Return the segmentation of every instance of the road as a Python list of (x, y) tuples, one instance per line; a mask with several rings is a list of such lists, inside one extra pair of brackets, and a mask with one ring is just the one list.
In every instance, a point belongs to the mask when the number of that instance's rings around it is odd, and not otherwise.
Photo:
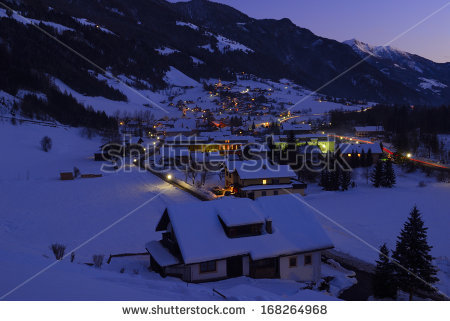
[[(415, 162), (421, 165), (427, 166), (433, 168), (440, 169), (444, 169), (450, 171), (450, 167), (449, 165), (441, 164), (432, 160), (423, 158), (418, 158), (408, 157), (406, 158), (410, 161)], [(374, 141), (365, 140), (360, 138), (340, 135), (328, 134), (328, 136), (330, 136), (342, 139), (346, 139), (353, 142), (353, 141), (356, 142), (372, 144), (377, 143), (383, 143), (383, 151), (391, 155), (393, 155), (395, 151), (394, 151), (392, 147), (390, 149), (385, 147), (383, 142), (378, 141), (372, 142)]]

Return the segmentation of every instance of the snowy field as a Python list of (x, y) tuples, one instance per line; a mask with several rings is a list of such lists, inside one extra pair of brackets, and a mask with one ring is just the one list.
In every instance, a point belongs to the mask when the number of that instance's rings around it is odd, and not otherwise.
[[(390, 249), (394, 249), (396, 239), (413, 206), (416, 205), (421, 213), (426, 227), (428, 227), (428, 242), (433, 246), (432, 255), (437, 258), (435, 262), (440, 270), (438, 277), (442, 279), (438, 287), (446, 294), (450, 294), (450, 241), (448, 232), (450, 228), (450, 184), (437, 183), (435, 177), (428, 177), (419, 171), (407, 174), (396, 168), (397, 178), (397, 185), (391, 189), (381, 188), (377, 189), (368, 184), (363, 170), (359, 169), (355, 172), (353, 177), (357, 184), (357, 188), (344, 192), (329, 192), (321, 191), (317, 185), (309, 184), (305, 200), (310, 204), (321, 211), (330, 218), (355, 234), (368, 243), (377, 248), (385, 241)], [(325, 218), (318, 216), (335, 245), (337, 250), (373, 263), (378, 257), (378, 253)], [(426, 187), (419, 187), (420, 180), (426, 183)]]
[[(201, 284), (187, 284), (176, 278), (162, 278), (157, 274), (146, 270), (149, 264), (147, 256), (113, 258), (111, 264), (104, 264), (100, 270), (83, 264), (92, 262), (92, 255), (103, 254), (106, 260), (110, 254), (145, 252), (144, 245), (148, 241), (161, 238), (160, 233), (153, 231), (167, 203), (198, 201), (189, 194), (179, 190), (147, 172), (132, 171), (107, 174), (100, 178), (78, 179), (71, 181), (58, 180), (59, 170), (71, 170), (75, 165), (83, 173), (100, 173), (100, 162), (94, 162), (92, 155), (101, 143), (99, 138), (88, 139), (80, 137), (78, 129), (48, 127), (37, 125), (26, 125), (14, 126), (3, 121), (0, 125), (0, 133), (5, 151), (0, 160), (0, 205), (0, 297), (45, 268), (49, 268), (6, 297), (7, 300), (222, 300), (211, 289), (220, 289), (231, 299), (264, 300), (335, 300), (335, 297), (315, 291), (300, 289), (305, 285), (292, 281), (268, 280), (255, 280), (243, 277), (231, 280)], [(68, 252), (90, 240), (75, 252), (75, 262), (71, 263), (69, 257), (51, 267), (55, 260), (49, 246), (56, 242), (66, 245)], [(345, 273), (335, 269), (329, 272), (329, 267), (325, 270), (337, 277), (331, 287), (333, 293), (337, 294), (339, 289), (352, 284), (354, 279), (347, 278)], [(97, 237), (94, 236), (154, 196), (152, 201)], [(53, 148), (47, 153), (40, 150), (39, 143), (45, 134), (52, 138)]]

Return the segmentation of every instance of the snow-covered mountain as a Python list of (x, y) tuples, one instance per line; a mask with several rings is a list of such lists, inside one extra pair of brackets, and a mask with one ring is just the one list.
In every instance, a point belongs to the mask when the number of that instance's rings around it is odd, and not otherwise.
[(450, 97), (449, 90), (450, 64), (437, 64), (418, 56), (400, 52), (390, 48), (379, 48), (361, 44), (350, 47), (346, 44), (317, 36), (310, 31), (295, 25), (288, 19), (254, 19), (231, 7), (205, 0), (173, 3), (162, 0), (43, 0), (39, 1), (29, 0), (11, 1), (7, 3), (20, 14), (0, 8), (0, 90), (15, 97), (21, 89), (45, 94), (54, 112), (58, 110), (51, 88), (56, 79), (82, 96), (99, 97), (118, 102), (130, 101), (128, 96), (107, 77), (100, 76), (94, 67), (33, 27), (32, 22), (65, 42), (106, 70), (112, 76), (126, 79), (128, 85), (139, 90), (148, 90), (149, 95), (172, 86), (169, 80), (176, 70), (190, 80), (188, 86), (201, 86), (205, 79), (236, 80), (236, 74), (243, 72), (270, 80), (288, 79), (306, 89), (315, 90), (361, 60), (361, 53), (371, 52), (373, 56), (321, 90), (321, 94), (352, 99), (392, 103), (437, 104), (447, 103)]
[(355, 39), (342, 42), (352, 48), (361, 58), (365, 58), (372, 65), (389, 77), (419, 92), (428, 96), (432, 99), (442, 98), (443, 102), (450, 100), (450, 63), (437, 63), (417, 55), (402, 51), (391, 46), (373, 46)]

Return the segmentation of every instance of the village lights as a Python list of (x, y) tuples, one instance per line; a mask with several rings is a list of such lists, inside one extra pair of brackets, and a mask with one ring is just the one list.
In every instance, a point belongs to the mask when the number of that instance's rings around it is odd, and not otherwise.
[(412, 156), (412, 154), (411, 153), (407, 153), (406, 157), (407, 155), (407, 158), (411, 158)]

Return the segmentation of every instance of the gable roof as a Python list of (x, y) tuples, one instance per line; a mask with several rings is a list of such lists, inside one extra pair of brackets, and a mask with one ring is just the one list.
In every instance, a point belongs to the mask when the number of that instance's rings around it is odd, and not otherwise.
[(378, 154), (382, 153), (381, 145), (377, 143), (373, 144), (350, 144), (344, 143), (339, 145), (339, 150), (343, 153), (351, 153), (353, 152), (358, 153), (362, 153), (363, 151), (367, 154), (370, 148), (372, 154)]
[(266, 159), (254, 159), (256, 160), (236, 161), (228, 161), (225, 163), (228, 171), (232, 172), (236, 171), (241, 179), (258, 179), (271, 178), (294, 177), (298, 177), (289, 165), (285, 165), (273, 164)]
[(382, 126), (358, 126), (353, 128), (355, 128), (355, 131), (372, 132), (380, 132), (384, 131), (384, 127)]
[[(205, 202), (197, 202), (169, 205), (161, 220), (167, 221), (157, 225), (159, 229), (167, 227), (169, 218), (185, 264), (190, 264), (240, 255), (250, 255), (253, 260), (312, 251), (334, 247), (332, 242), (316, 219), (312, 210), (289, 194), (285, 195), (262, 197), (256, 200), (228, 198)], [(218, 216), (232, 224), (258, 220), (262, 223), (267, 217), (272, 220), (273, 233), (269, 234), (262, 228), (263, 235), (235, 238), (228, 238), (220, 222)]]

